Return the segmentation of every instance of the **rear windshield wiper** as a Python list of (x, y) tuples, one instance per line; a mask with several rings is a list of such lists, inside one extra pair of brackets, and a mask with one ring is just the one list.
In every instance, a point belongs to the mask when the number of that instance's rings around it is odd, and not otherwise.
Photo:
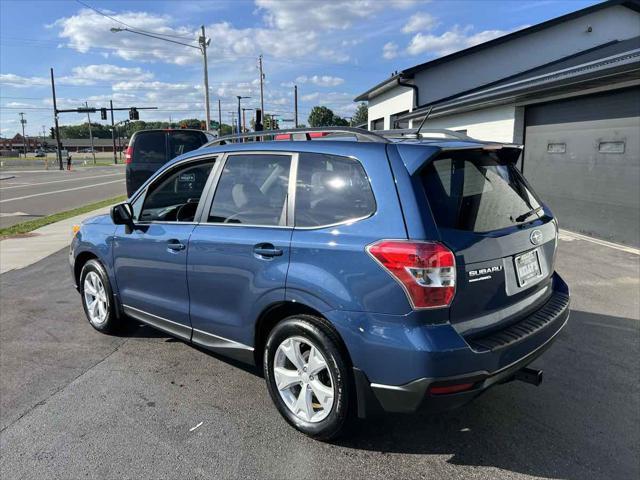
[(527, 218), (533, 214), (543, 209), (542, 205), (537, 207), (529, 211), (522, 214), (515, 218), (511, 217), (511, 220), (517, 223), (524, 221)]

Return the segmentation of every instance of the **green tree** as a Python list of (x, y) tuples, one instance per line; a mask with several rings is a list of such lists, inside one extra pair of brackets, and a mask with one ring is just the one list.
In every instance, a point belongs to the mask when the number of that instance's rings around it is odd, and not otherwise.
[(311, 111), (308, 118), (308, 122), (311, 127), (319, 127), (330, 126), (334, 125), (334, 120), (335, 116), (333, 112), (328, 108), (324, 106), (314, 106)]
[(349, 126), (349, 122), (345, 119), (339, 116), (335, 115), (334, 116), (332, 122), (332, 126)]
[(368, 106), (364, 103), (360, 103), (356, 109), (352, 117), (352, 122), (354, 126), (362, 124), (368, 124)]

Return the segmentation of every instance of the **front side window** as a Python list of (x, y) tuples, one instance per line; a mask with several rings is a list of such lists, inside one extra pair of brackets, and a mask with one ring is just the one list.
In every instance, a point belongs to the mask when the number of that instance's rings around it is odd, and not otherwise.
[(177, 221), (190, 222), (194, 221), (196, 210), (215, 160), (209, 160), (195, 164), (191, 163), (177, 167), (154, 181), (147, 190), (142, 210), (139, 216), (139, 221)]
[(354, 159), (330, 155), (311, 153), (301, 153), (299, 159), (296, 190), (295, 227), (315, 227), (331, 225), (371, 215), (375, 210), (375, 202), (369, 181), (360, 163)]
[(468, 151), (448, 155), (435, 160), (428, 165), (421, 176), (432, 212), (439, 227), (476, 232), (487, 232), (497, 230), (535, 219), (534, 211), (540, 207), (539, 202), (513, 164), (502, 161), (495, 153), (473, 152)]
[(282, 226), (287, 225), (287, 205), (289, 177), (291, 159), (291, 155), (261, 154), (236, 154), (228, 156), (216, 190), (208, 219), (212, 223), (244, 224), (249, 225)]

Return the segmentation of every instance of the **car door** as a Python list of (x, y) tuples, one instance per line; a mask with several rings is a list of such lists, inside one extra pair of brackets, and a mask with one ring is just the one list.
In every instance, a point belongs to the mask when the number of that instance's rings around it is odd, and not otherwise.
[(202, 220), (195, 228), (190, 238), (187, 274), (191, 306), (190, 315), (193, 328), (193, 342), (244, 360), (251, 357), (255, 321), (260, 312), (270, 304), (284, 300), (284, 294), (292, 228), (287, 224), (290, 208), (289, 181), (297, 156), (286, 153), (241, 152), (228, 154), (216, 170), (215, 189), (202, 214)]
[(191, 335), (191, 324), (189, 318), (189, 295), (187, 287), (186, 266), (189, 238), (195, 226), (196, 215), (215, 160), (208, 158), (182, 162), (155, 179), (140, 196), (135, 199), (132, 205), (135, 227), (132, 232), (127, 232), (124, 226), (119, 226), (114, 236), (113, 247), (115, 274), (120, 297), (125, 313), (139, 320), (166, 331), (176, 336), (189, 340)]

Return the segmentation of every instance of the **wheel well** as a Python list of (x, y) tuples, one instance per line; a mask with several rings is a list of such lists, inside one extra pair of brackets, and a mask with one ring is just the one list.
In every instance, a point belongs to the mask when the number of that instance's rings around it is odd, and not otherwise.
[(92, 259), (97, 259), (98, 257), (94, 254), (90, 252), (82, 252), (76, 257), (74, 265), (74, 275), (77, 287), (79, 287), (80, 281), (80, 276), (82, 269), (86, 263), (88, 261)]
[(328, 326), (333, 329), (340, 343), (340, 347), (345, 355), (348, 362), (351, 364), (350, 355), (339, 334), (329, 321), (318, 311), (303, 304), (292, 302), (281, 302), (267, 308), (260, 316), (256, 324), (254, 347), (254, 355), (255, 363), (258, 368), (262, 368), (263, 353), (267, 338), (271, 330), (282, 320), (293, 315), (304, 314), (310, 315), (324, 319)]

